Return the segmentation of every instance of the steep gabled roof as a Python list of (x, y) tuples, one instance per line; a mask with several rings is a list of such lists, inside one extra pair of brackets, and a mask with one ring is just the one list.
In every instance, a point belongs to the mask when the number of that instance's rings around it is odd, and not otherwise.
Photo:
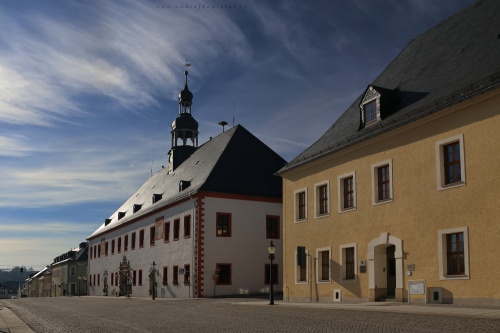
[[(242, 126), (237, 125), (207, 142), (200, 147), (169, 175), (168, 168), (163, 169), (150, 177), (110, 218), (110, 222), (102, 224), (89, 238), (95, 237), (129, 221), (180, 201), (193, 195), (200, 191), (257, 196), (271, 198), (281, 198), (282, 194), (281, 178), (274, 175), (279, 169), (285, 165), (286, 161), (263, 143)], [(154, 194), (161, 194), (161, 200), (155, 203), (151, 202)], [(134, 205), (142, 205), (141, 209), (133, 214)], [(118, 219), (118, 212), (125, 212), (125, 217)], [(182, 190), (179, 185), (182, 180), (183, 184)]]
[(461, 12), (449, 18), (410, 42), (379, 76), (373, 81), (372, 86), (398, 93), (398, 104), (390, 115), (375, 124), (365, 128), (360, 125), (360, 111), (359, 106), (364, 94), (360, 96), (318, 140), (278, 172), (285, 172), (324, 156), (347, 148), (445, 109), (450, 106), (500, 86), (500, 27), (499, 23), (500, 13), (500, 0), (481, 0)]

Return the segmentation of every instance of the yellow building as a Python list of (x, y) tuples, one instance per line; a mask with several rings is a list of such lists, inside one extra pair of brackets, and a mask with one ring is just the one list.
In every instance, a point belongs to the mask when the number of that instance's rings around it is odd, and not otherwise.
[(500, 250), (497, 243), (500, 229), (500, 37), (497, 23), (500, 16), (500, 1), (486, 0), (478, 2), (411, 41), (380, 75), (327, 131), (320, 139), (280, 170), (279, 174), (283, 177), (284, 233), (284, 301), (331, 301), (354, 302), (393, 299), (397, 301), (463, 303), (500, 303), (500, 267), (496, 263)]

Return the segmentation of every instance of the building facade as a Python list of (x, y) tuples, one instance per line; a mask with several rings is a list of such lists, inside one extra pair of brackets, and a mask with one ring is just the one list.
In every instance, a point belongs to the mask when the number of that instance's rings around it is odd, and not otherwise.
[(379, 76), (318, 141), (280, 170), (279, 174), (283, 177), (284, 215), (284, 276), (285, 300), (296, 301), (354, 302), (393, 299), (397, 301), (462, 303), (475, 304), (500, 302), (500, 293), (495, 278), (500, 272), (488, 259), (500, 253), (495, 241), (500, 228), (497, 222), (500, 211), (500, 157), (498, 151), (500, 116), (500, 45), (496, 25), (500, 12), (500, 3), (493, 1), (480, 1), (411, 41)]
[(272, 240), (280, 253), (281, 249), (282, 182), (274, 173), (286, 164), (283, 159), (239, 124), (198, 147), (198, 124), (191, 114), (192, 94), (188, 89), (186, 72), (186, 85), (179, 95), (179, 114), (172, 124), (172, 138), (167, 167), (152, 175), (129, 199), (88, 238), (90, 254), (88, 284), (90, 295), (120, 296), (125, 295), (181, 298), (264, 293), (269, 290), (269, 270), (273, 269), (275, 290), (282, 290), (282, 260), (278, 257), (271, 269), (266, 248)]

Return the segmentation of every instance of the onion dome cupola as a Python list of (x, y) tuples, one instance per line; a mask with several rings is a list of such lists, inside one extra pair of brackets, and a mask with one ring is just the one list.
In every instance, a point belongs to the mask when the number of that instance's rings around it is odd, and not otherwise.
[(172, 137), (171, 148), (169, 155), (169, 172), (171, 172), (193, 153), (198, 148), (198, 122), (191, 116), (191, 110), (193, 95), (189, 89), (187, 83), (188, 71), (184, 72), (186, 79), (184, 89), (179, 94), (179, 114), (172, 124), (171, 139)]

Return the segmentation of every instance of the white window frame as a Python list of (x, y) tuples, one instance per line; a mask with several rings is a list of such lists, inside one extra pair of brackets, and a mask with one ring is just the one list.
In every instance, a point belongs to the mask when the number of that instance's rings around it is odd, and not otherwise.
[[(465, 162), (464, 145), (464, 141), (463, 134), (459, 134), (454, 136), (441, 140), (435, 143), (436, 151), (436, 160), (437, 182), (437, 190), (439, 191), (466, 185), (466, 175)], [(462, 181), (450, 184), (445, 184), (444, 159), (443, 150), (443, 146), (450, 144), (455, 142), (459, 142), (460, 150), (460, 158), (461, 180)]]
[[(330, 191), (329, 180), (326, 180), (321, 182), (314, 184), (314, 204), (315, 218), (321, 218), (326, 217), (330, 215), (331, 207), (331, 198)], [(322, 214), (321, 215), (319, 211), (320, 207), (319, 198), (320, 200), (319, 191), (321, 186), (324, 186), (322, 185), (326, 185), (327, 199), (327, 212)]]
[[(357, 245), (356, 243), (353, 243), (349, 244), (344, 244), (339, 246), (339, 253), (341, 269), (340, 270), (340, 281), (343, 283), (353, 283), (357, 282), (358, 278), (357, 251)], [(346, 267), (344, 263), (346, 255), (346, 248), (354, 248), (354, 279), (346, 279)]]
[[(393, 183), (393, 173), (392, 158), (387, 160), (383, 161), (371, 165), (372, 183), (372, 205), (378, 205), (393, 202), (394, 198)], [(390, 195), (388, 199), (380, 200), (377, 199), (378, 195), (378, 168), (386, 165), (390, 166), (389, 167), (390, 187)]]
[[(351, 211), (356, 210), (357, 205), (356, 194), (356, 175), (355, 171), (353, 171), (348, 173), (338, 176), (338, 211), (339, 213), (343, 213)], [(353, 179), (353, 207), (351, 208), (343, 208), (344, 204), (344, 179), (348, 178), (350, 177), (354, 178)]]
[[(317, 262), (316, 265), (316, 281), (318, 284), (327, 283), (331, 283), (332, 279), (332, 254), (331, 247), (324, 247), (322, 248), (317, 248), (316, 251), (316, 258)], [(329, 253), (329, 260), (328, 264), (329, 268), (328, 273), (328, 279), (326, 280), (320, 280), (320, 275), (322, 263), (320, 258), (319, 253), (324, 251), (328, 251)]]
[[(466, 280), (470, 279), (469, 266), (469, 246), (468, 231), (468, 227), (461, 227), (457, 228), (438, 230), (438, 243), (439, 265), (439, 274), (440, 280)], [(446, 242), (446, 234), (460, 233), (458, 232), (462, 232), (464, 236), (464, 275), (447, 275), (447, 257), (446, 253), (447, 249)]]
[[(308, 208), (307, 210), (308, 202), (308, 198), (307, 187), (294, 191), (294, 221), (295, 223), (299, 223), (306, 222), (308, 218)], [(301, 219), (298, 218), (299, 214), (298, 205), (299, 204), (298, 197), (299, 193), (301, 193), (304, 192), (305, 194), (305, 218)]]
[(309, 254), (309, 250), (306, 249), (305, 254), (306, 252), (306, 280), (304, 281), (300, 281), (298, 280), (300, 276), (298, 263), (297, 260), (297, 251), (294, 252), (295, 256), (295, 284), (306, 284), (306, 286), (309, 282), (309, 268), (310, 264), (309, 259), (310, 255)]
[(70, 266), (70, 276), (76, 276), (76, 267), (74, 266)]

